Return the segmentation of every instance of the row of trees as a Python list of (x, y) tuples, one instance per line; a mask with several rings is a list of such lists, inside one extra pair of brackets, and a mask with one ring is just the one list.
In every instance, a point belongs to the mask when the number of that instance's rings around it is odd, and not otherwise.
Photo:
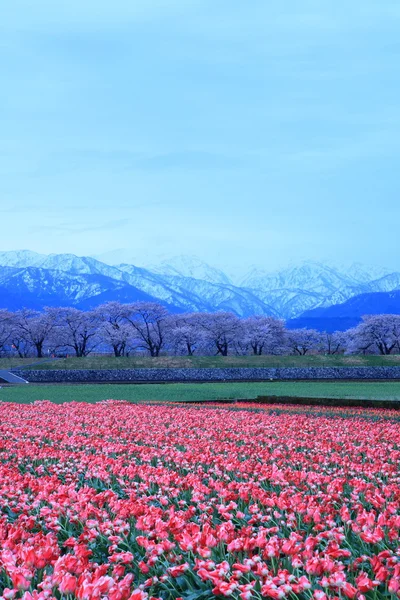
[(344, 353), (377, 353), (383, 355), (400, 352), (400, 315), (380, 315), (366, 316), (358, 326), (345, 332), (322, 333), (312, 329), (286, 329), (284, 321), (269, 316), (255, 316), (241, 319), (229, 312), (206, 313), (171, 314), (159, 304), (143, 302), (125, 304), (110, 302), (90, 311), (81, 311), (74, 308), (47, 308), (42, 312), (22, 310), (13, 313), (0, 309), (0, 353), (4, 355), (33, 356), (42, 357), (48, 354), (86, 356), (93, 352), (112, 352), (116, 357), (142, 353), (155, 357), (163, 353), (177, 355), (236, 355), (289, 354), (305, 355), (309, 353), (337, 354)]

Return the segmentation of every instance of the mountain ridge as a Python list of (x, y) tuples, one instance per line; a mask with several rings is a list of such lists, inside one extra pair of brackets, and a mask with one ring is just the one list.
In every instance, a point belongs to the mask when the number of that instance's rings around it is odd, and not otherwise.
[(242, 316), (262, 314), (288, 319), (296, 319), (310, 311), (344, 303), (348, 300), (362, 294), (388, 292), (400, 289), (400, 272), (391, 272), (386, 269), (370, 269), (357, 263), (341, 270), (331, 265), (309, 260), (272, 273), (253, 268), (237, 285), (220, 269), (216, 268), (193, 256), (180, 256), (150, 268), (129, 264), (109, 265), (95, 258), (70, 254), (41, 254), (27, 250), (0, 252), (0, 306), (9, 303), (13, 308), (26, 302), (28, 306), (37, 307), (41, 300), (54, 305), (71, 305), (80, 308), (92, 308), (103, 301), (115, 299), (130, 301), (145, 299), (159, 302), (175, 312), (210, 311), (227, 310)]
[(306, 312), (298, 318), (286, 321), (289, 328), (311, 328), (330, 332), (337, 331), (344, 331), (357, 325), (365, 315), (382, 314), (400, 314), (400, 290), (395, 290), (390, 292), (376, 292), (361, 294), (353, 297), (343, 303), (324, 308), (320, 307)]

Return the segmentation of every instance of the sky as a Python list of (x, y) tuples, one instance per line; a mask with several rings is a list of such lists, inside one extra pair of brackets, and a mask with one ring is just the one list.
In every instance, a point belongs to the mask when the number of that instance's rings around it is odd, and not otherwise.
[(195, 255), (212, 264), (233, 270), (254, 264), (271, 270), (303, 259), (366, 263), (399, 269), (400, 43), (400, 3), (396, 0), (246, 0), (133, 0), (93, 1), (15, 0), (2, 4), (0, 23), (0, 211), (1, 233), (0, 250), (28, 249), (45, 253), (72, 253), (146, 264), (174, 255)]

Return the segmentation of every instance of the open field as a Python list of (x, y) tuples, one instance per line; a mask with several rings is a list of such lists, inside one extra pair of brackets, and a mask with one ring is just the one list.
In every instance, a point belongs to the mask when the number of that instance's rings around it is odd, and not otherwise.
[[(382, 356), (345, 356), (341, 355), (279, 356), (233, 356), (223, 357), (219, 356), (189, 357), (184, 356), (174, 357), (132, 357), (90, 356), (83, 358), (72, 357), (63, 359), (50, 360), (40, 359), (10, 359), (16, 361), (14, 366), (21, 366), (25, 363), (31, 365), (33, 369), (95, 369), (170, 368), (216, 368), (239, 367), (279, 367), (358, 366), (400, 366), (400, 355)], [(9, 368), (6, 366), (1, 366), (6, 359), (0, 359), (0, 368)]]
[(384, 600), (400, 596), (399, 534), (400, 530), (400, 427), (377, 410), (374, 419), (361, 418), (343, 408), (338, 415), (274, 413), (182, 406), (145, 406), (113, 401), (89, 405), (73, 404), (58, 406), (47, 402), (21, 406), (8, 404), (1, 407), (0, 436), (0, 501), (2, 505), (0, 579), (2, 598), (40, 599), (195, 600), (229, 597), (233, 600), (260, 600), (264, 598), (296, 600)]
[(127, 384), (47, 385), (36, 385), (32, 384), (10, 387), (3, 387), (0, 391), (0, 400), (24, 403), (45, 399), (57, 403), (73, 401), (84, 402), (96, 402), (108, 399), (124, 400), (135, 402), (156, 400), (169, 402), (176, 401), (196, 401), (226, 399), (232, 398), (239, 399), (254, 399), (260, 396), (271, 396), (319, 398), (340, 398), (390, 400), (400, 400), (400, 382), (305, 382), (257, 382), (186, 384), (154, 384), (132, 385)]

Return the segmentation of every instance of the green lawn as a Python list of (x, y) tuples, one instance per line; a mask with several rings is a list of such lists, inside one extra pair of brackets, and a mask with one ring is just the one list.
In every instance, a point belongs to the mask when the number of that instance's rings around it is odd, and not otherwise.
[(16, 367), (24, 367), (40, 361), (45, 359), (29, 358), (25, 358), (13, 357), (11, 358), (0, 358), (0, 370), (2, 369), (7, 370)]
[(3, 387), (0, 391), (0, 401), (10, 401), (24, 403), (45, 399), (58, 403), (72, 401), (95, 402), (107, 399), (122, 399), (130, 401), (147, 401), (151, 400), (170, 401), (191, 401), (214, 400), (231, 398), (242, 399), (253, 399), (259, 396), (286, 396), (317, 398), (342, 398), (392, 400), (400, 400), (400, 382), (284, 382), (246, 383), (161, 384), (128, 385), (124, 384), (104, 385), (95, 384), (91, 385), (36, 385), (32, 384), (10, 387)]
[[(78, 358), (74, 357), (49, 361), (44, 360), (36, 366), (32, 363), (41, 362), (37, 359), (25, 359), (28, 364), (33, 364), (30, 368), (47, 369), (111, 369), (116, 368), (121, 369), (128, 368), (192, 368), (243, 367), (294, 367), (317, 366), (400, 366), (400, 355), (386, 356), (327, 356), (319, 355), (309, 356), (233, 356), (223, 357), (219, 356), (193, 357), (161, 357), (157, 358), (145, 357), (124, 357), (118, 358), (110, 356), (89, 356), (85, 358)], [(7, 366), (2, 367), (2, 362), (9, 359), (0, 359), (0, 368), (7, 368)]]

